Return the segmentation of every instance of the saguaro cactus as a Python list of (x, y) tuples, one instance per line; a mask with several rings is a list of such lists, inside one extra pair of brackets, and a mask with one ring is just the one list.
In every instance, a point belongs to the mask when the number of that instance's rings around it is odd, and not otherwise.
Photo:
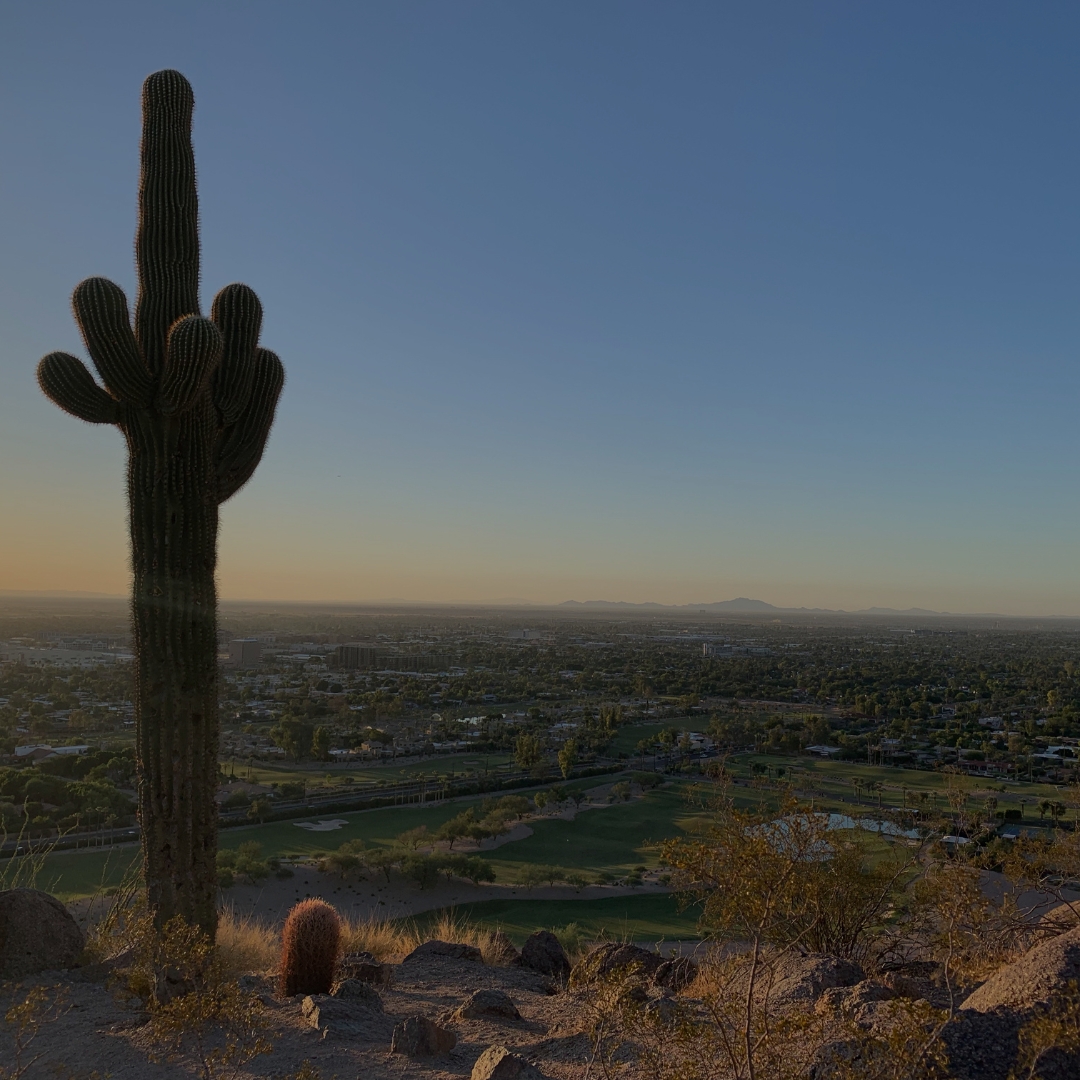
[(193, 90), (181, 73), (165, 70), (149, 76), (143, 86), (143, 129), (136, 252), (139, 287), (133, 329), (123, 291), (105, 278), (88, 278), (75, 289), (72, 309), (104, 389), (75, 356), (58, 352), (47, 355), (37, 368), (40, 387), (59, 407), (88, 422), (116, 424), (126, 438), (133, 587), (133, 625), (139, 810), (148, 901), (159, 926), (177, 914), (213, 934), (215, 927), (216, 794), (219, 738), (215, 569), (219, 506), (249, 479), (262, 456), (285, 375), (277, 355), (257, 346), (262, 314), (258, 297), (244, 284), (227, 285), (215, 298), (210, 319), (201, 317), (198, 295), (199, 247), (195, 169), (191, 138)]

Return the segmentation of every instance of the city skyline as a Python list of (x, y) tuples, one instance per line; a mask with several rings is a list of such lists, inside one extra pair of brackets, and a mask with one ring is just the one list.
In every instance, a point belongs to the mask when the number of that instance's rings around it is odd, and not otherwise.
[(192, 79), (204, 246), (203, 305), (227, 281), (246, 280), (265, 300), (265, 339), (283, 358), (289, 378), (261, 471), (223, 512), (219, 576), (222, 598), (341, 602), (623, 601), (686, 604), (755, 596), (780, 607), (899, 608), (1080, 617), (1076, 426), (1080, 218), (1075, 204), (1079, 13), (1060, 3), (1025, 11), (1003, 4), (868, 11), (841, 4), (738, 10), (709, 5), (439, 6), (195, 4), (181, 12), (110, 1), (94, 7), (50, 2), (7, 12), (0, 48), (0, 130), (8, 151), (0, 213), (0, 455), (0, 590), (125, 593), (129, 584), (121, 438), (61, 417), (34, 385), (36, 360), (55, 347), (86, 356), (67, 306), (74, 284), (93, 273), (113, 277), (131, 293), (139, 83), (154, 68), (177, 67)]

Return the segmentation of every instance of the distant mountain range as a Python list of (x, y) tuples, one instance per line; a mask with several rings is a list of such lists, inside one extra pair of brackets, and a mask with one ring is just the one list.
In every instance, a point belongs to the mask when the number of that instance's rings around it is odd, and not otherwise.
[(851, 611), (840, 609), (808, 608), (788, 608), (778, 607), (761, 600), (740, 597), (725, 601), (678, 605), (665, 605), (653, 602), (638, 603), (599, 600), (585, 601), (565, 601), (559, 607), (564, 608), (631, 610), (694, 610), (708, 612), (755, 613), (796, 613), (894, 615), (923, 616), (946, 615), (951, 613), (919, 608), (897, 609), (886, 607), (873, 607)]

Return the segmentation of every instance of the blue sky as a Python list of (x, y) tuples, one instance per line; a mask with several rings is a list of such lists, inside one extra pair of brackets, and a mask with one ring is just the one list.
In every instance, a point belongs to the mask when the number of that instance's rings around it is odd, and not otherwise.
[(121, 437), (67, 418), (41, 397), (32, 378), (36, 359), (54, 348), (82, 352), (67, 300), (80, 278), (104, 273), (134, 292), (133, 241), (141, 78), (162, 66), (182, 69), (195, 86), (205, 306), (221, 284), (244, 279), (267, 308), (263, 343), (281, 353), (289, 376), (277, 424), (259, 473), (223, 511), (221, 582), (223, 596), (339, 600), (627, 599), (687, 603), (751, 594), (779, 605), (928, 607), (951, 610), (1080, 615), (1077, 449), (1080, 244), (1080, 10), (1071, 4), (647, 3), (62, 3), (0, 4), (0, 589), (126, 589)]

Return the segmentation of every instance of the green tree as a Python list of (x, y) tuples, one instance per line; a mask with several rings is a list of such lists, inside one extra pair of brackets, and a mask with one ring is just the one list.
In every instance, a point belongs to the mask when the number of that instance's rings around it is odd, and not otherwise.
[(575, 739), (568, 739), (558, 753), (558, 761), (560, 769), (564, 779), (568, 779), (577, 761), (577, 745)]
[(325, 726), (318, 726), (313, 730), (311, 749), (312, 756), (317, 760), (327, 761), (330, 757), (330, 733)]
[(531, 771), (539, 765), (542, 759), (542, 750), (539, 738), (535, 735), (527, 732), (521, 732), (515, 742), (515, 764), (524, 771)]

